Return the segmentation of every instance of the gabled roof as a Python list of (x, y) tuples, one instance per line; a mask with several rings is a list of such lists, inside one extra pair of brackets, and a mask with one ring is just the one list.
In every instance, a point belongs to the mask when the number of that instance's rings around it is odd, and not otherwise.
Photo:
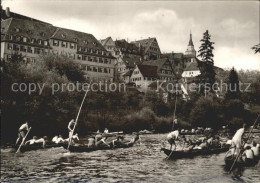
[(75, 42), (84, 49), (84, 48), (88, 48), (99, 49), (105, 51), (106, 51), (105, 49), (97, 39), (91, 34), (86, 33), (78, 31), (62, 28), (57, 28), (57, 29), (53, 35), (50, 37), (52, 38), (67, 41), (71, 42)]
[[(1, 34), (11, 34), (19, 36), (23, 36), (32, 38), (46, 40), (55, 32), (56, 28), (50, 24), (43, 23), (34, 21), (19, 19), (12, 18), (5, 20), (1, 21)], [(19, 29), (19, 31), (15, 31), (18, 29)]]
[(137, 66), (139, 70), (143, 76), (144, 77), (155, 77), (159, 76), (157, 74), (157, 66), (145, 65), (137, 65)]
[[(153, 38), (151, 38), (139, 40), (131, 42), (132, 43), (133, 43), (137, 46), (139, 46), (139, 44), (143, 46), (142, 47), (146, 48), (145, 49), (145, 51), (146, 53), (154, 41), (158, 42), (157, 41), (155, 37)], [(159, 51), (160, 53), (160, 48)]]
[(16, 13), (10, 12), (9, 10), (9, 16), (7, 16), (7, 11), (5, 10), (1, 10), (1, 20), (6, 20), (10, 18), (20, 19), (23, 20), (27, 20), (37, 22), (48, 24), (50, 24), (30, 17), (26, 16)]
[(101, 43), (104, 47), (108, 42), (109, 40), (113, 40), (112, 41), (114, 40), (110, 37), (105, 38), (107, 39), (100, 40)]
[(115, 42), (115, 46), (121, 50), (123, 52), (131, 53), (132, 54), (140, 54), (139, 48), (133, 43), (129, 43), (124, 39), (120, 40), (116, 40)]
[(131, 55), (132, 56), (124, 55), (122, 58), (123, 62), (125, 63), (126, 67), (130, 68), (134, 68), (136, 64), (139, 64), (140, 62), (140, 57)]
[[(185, 67), (184, 71), (201, 71), (201, 68), (205, 66), (206, 64), (206, 62), (200, 61), (200, 60), (196, 58), (196, 61), (191, 62), (187, 64), (186, 69)], [(215, 66), (213, 66), (214, 70), (217, 71), (223, 71), (223, 69)]]
[(130, 78), (133, 72), (133, 70), (129, 70), (124, 74), (122, 75), (125, 76), (130, 76)]
[(157, 69), (160, 70), (161, 68), (165, 63), (168, 59), (169, 58), (160, 58), (162, 59), (152, 60), (151, 60), (143, 62), (143, 65), (148, 65), (157, 66)]

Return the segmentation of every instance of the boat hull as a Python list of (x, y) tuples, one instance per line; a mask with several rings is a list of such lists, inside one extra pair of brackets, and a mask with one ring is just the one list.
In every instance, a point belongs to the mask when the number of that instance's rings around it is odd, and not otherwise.
[[(69, 149), (70, 152), (90, 152), (100, 150), (109, 150), (121, 148), (128, 148), (133, 146), (135, 144), (133, 143), (129, 143), (131, 144), (126, 144), (118, 146), (113, 148), (105, 146), (97, 147), (89, 147), (85, 145), (78, 145), (80, 146), (72, 145), (70, 146)], [(64, 148), (67, 149), (67, 145), (63, 145)]]
[[(35, 150), (45, 149), (57, 147), (62, 147), (63, 144), (57, 144), (51, 143), (53, 144), (46, 144), (45, 148), (42, 147), (42, 144), (25, 145), (24, 145), (20, 148), (20, 152), (34, 151)], [(13, 147), (16, 149), (17, 149), (17, 147)]]
[(168, 157), (168, 159), (174, 159), (191, 158), (196, 156), (205, 155), (217, 154), (219, 153), (226, 152), (228, 149), (228, 147), (226, 147), (224, 148), (209, 149), (205, 150), (195, 150), (186, 152), (182, 151), (172, 151), (168, 149), (163, 148), (160, 150), (164, 151), (164, 152)]

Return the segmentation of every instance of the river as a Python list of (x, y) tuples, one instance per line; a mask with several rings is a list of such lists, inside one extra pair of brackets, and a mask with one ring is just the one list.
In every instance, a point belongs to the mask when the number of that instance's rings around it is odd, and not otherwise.
[[(198, 182), (213, 183), (225, 183), (238, 182), (232, 178), (232, 175), (227, 173), (224, 169), (224, 160), (225, 153), (216, 155), (200, 156), (192, 159), (166, 160), (166, 156), (160, 149), (165, 141), (166, 134), (153, 134), (149, 135), (141, 135), (142, 141), (141, 145), (137, 144), (133, 147), (126, 149), (122, 149), (97, 151), (89, 153), (71, 153), (62, 148), (55, 148), (43, 150), (32, 151), (16, 154), (9, 149), (1, 149), (1, 182), (61, 182), (147, 182), (151, 183), (153, 182), (194, 183)], [(258, 164), (256, 167), (250, 167), (245, 169), (241, 178), (240, 182), (250, 182), (255, 183), (260, 182), (260, 168)]]

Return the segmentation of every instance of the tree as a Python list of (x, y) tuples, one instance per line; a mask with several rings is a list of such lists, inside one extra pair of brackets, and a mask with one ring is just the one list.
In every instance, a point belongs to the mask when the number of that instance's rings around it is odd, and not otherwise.
[[(203, 62), (201, 63), (200, 68), (201, 68), (200, 83), (207, 83), (208, 86), (209, 84), (210, 90), (211, 92), (212, 86), (215, 82), (215, 74), (216, 76), (214, 69), (214, 62), (213, 58), (214, 56), (213, 51), (214, 49), (213, 44), (215, 44), (215, 43), (210, 41), (211, 35), (210, 37), (209, 33), (207, 29), (206, 32), (203, 34), (203, 38), (200, 40), (202, 43), (199, 50), (199, 55), (197, 56), (201, 57)], [(205, 86), (203, 86), (203, 90), (205, 90)]]
[(259, 44), (252, 47), (252, 48), (255, 52), (255, 54), (258, 53), (260, 53), (260, 42)]
[(240, 93), (239, 82), (238, 75), (236, 71), (233, 66), (229, 74), (228, 81), (228, 85), (226, 97), (229, 99), (238, 99), (240, 97)]

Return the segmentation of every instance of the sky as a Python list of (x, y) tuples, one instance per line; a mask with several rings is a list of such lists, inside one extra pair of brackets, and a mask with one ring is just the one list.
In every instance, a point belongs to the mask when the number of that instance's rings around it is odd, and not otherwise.
[(99, 40), (111, 36), (114, 40), (119, 39), (125, 39), (129, 41), (133, 41), (150, 37), (156, 37), (162, 52), (185, 52), (188, 44), (190, 31), (192, 33), (193, 41), (196, 51), (198, 51), (201, 44), (201, 40), (204, 32), (208, 30), (211, 36), (211, 41), (215, 42), (214, 59), (215, 65), (224, 68), (230, 68), (234, 66), (237, 70), (242, 69), (253, 69), (260, 70), (260, 54), (255, 54), (251, 47), (259, 43), (259, 7), (260, 3), (257, 1), (148, 1), (92, 1), (72, 0), (68, 1), (60, 0), (46, 0), (42, 1), (38, 0), (2, 0), (2, 4), (3, 8), (9, 7), (10, 11), (28, 16), (62, 27), (93, 34)]

